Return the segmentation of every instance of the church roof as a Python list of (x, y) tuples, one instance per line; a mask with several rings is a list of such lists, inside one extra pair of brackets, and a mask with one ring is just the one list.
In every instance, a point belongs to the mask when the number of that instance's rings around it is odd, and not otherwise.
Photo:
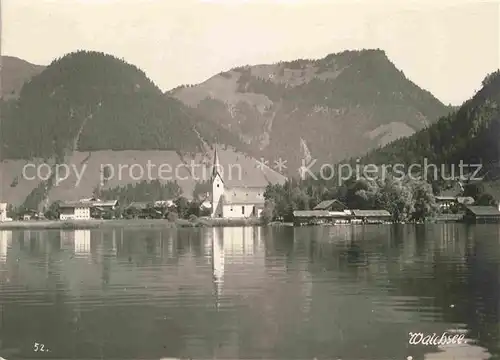
[(253, 204), (257, 205), (264, 204), (265, 200), (264, 195), (265, 188), (257, 187), (231, 187), (233, 188), (226, 189), (224, 193), (224, 204), (230, 205), (232, 204), (236, 205)]

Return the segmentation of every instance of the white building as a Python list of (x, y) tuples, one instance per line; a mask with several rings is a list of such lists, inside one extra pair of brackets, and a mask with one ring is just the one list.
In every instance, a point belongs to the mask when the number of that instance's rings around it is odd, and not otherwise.
[(217, 152), (215, 149), (214, 158), (214, 162), (212, 176), (212, 197), (211, 216), (217, 218), (239, 218), (260, 217), (265, 201), (264, 197), (265, 187), (227, 187), (219, 171), (221, 169)]
[(60, 207), (60, 220), (87, 220), (91, 218), (90, 213), (91, 203), (86, 202), (77, 201), (79, 202), (67, 202), (61, 203)]

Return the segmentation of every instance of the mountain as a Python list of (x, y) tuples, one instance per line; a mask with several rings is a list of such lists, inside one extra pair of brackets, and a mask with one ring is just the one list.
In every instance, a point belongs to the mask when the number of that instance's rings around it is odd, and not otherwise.
[[(18, 98), (2, 103), (2, 186), (0, 194), (4, 201), (16, 204), (22, 203), (28, 195), (31, 200), (30, 205), (35, 206), (48, 197), (52, 200), (66, 200), (88, 197), (97, 186), (114, 187), (157, 178), (159, 165), (167, 165), (172, 172), (179, 168), (179, 172), (171, 173), (167, 181), (179, 181), (187, 197), (198, 179), (205, 180), (202, 176), (195, 177), (190, 169), (191, 161), (206, 167), (210, 164), (213, 147), (218, 142), (222, 143), (230, 158), (246, 157), (245, 150), (247, 146), (235, 135), (218, 124), (206, 121), (198, 114), (173, 97), (165, 97), (161, 90), (138, 68), (112, 56), (100, 52), (79, 51), (55, 60), (41, 72), (24, 84)], [(255, 185), (265, 185), (269, 179), (284, 181), (283, 177), (267, 167), (264, 172), (256, 168), (256, 159), (249, 159), (242, 171), (244, 178), (239, 180)], [(56, 183), (55, 177), (34, 176), (35, 167), (46, 163), (44, 174), (66, 165), (72, 171), (63, 182)], [(106, 164), (115, 170), (115, 176), (104, 184), (100, 184), (103, 168)], [(149, 162), (157, 169), (152, 177), (132, 171), (132, 167), (145, 169)], [(24, 165), (31, 166), (31, 174), (23, 174)]]
[[(444, 168), (444, 175), (449, 179), (452, 175), (461, 176), (465, 180), (478, 169), (479, 173), (473, 178), (484, 178), (485, 183), (498, 190), (490, 191), (500, 198), (499, 184), (500, 174), (500, 139), (498, 135), (500, 131), (500, 70), (490, 74), (484, 79), (482, 88), (471, 99), (467, 101), (457, 110), (441, 118), (430, 126), (407, 138), (400, 139), (382, 148), (370, 152), (358, 162), (362, 164), (403, 164), (408, 167), (412, 164), (421, 164), (425, 161), (429, 164), (436, 164), (439, 172)], [(461, 162), (466, 165), (472, 165), (461, 173), (459, 167)], [(433, 169), (430, 174), (434, 174)]]
[(391, 142), (400, 137), (409, 136), (431, 124), (451, 110), (427, 91), (423, 90), (406, 78), (402, 71), (398, 70), (382, 50), (349, 51), (329, 55), (319, 60), (299, 60), (274, 64), (239, 67), (219, 74), (198, 85), (180, 87), (168, 92), (167, 96), (176, 98), (213, 123), (220, 125), (237, 136), (250, 147), (253, 155), (271, 160), (286, 159), (292, 166), (300, 166), (301, 160), (307, 157), (331, 164), (348, 157), (360, 155)]
[(7, 100), (14, 99), (18, 97), (24, 83), (30, 80), (34, 76), (40, 73), (44, 70), (45, 66), (35, 65), (16, 57), (8, 56), (2, 56), (1, 59), (2, 63), (0, 72), (1, 76), (1, 93), (2, 99)]
[(94, 52), (79, 51), (65, 56), (52, 62), (44, 71), (34, 77), (22, 88), (19, 99), (6, 111), (3, 127), (3, 158), (16, 159), (45, 158), (55, 155), (63, 156), (67, 151), (129, 150), (179, 150), (196, 152), (203, 149), (203, 141), (213, 142), (217, 134), (222, 133), (226, 144), (238, 147), (240, 143), (237, 138), (216, 124), (209, 127), (195, 114), (174, 98), (165, 98), (159, 88), (138, 68), (110, 55)]

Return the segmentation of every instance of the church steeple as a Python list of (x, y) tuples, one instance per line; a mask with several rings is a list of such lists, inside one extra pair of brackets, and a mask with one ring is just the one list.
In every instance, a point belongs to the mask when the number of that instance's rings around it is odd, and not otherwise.
[(214, 154), (212, 176), (211, 180), (212, 184), (212, 217), (223, 217), (224, 189), (224, 182), (221, 173), (222, 169), (220, 167), (219, 157), (218, 156), (217, 149), (215, 146)]
[(215, 147), (214, 154), (213, 166), (212, 173), (212, 179), (214, 179), (218, 174), (220, 177), (220, 171), (219, 173), (220, 168), (220, 164), (218, 155), (217, 151), (217, 147), (215, 144), (214, 149)]

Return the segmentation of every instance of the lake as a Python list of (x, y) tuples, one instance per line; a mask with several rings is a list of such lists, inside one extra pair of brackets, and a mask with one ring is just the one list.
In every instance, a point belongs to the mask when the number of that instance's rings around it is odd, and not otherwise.
[[(8, 359), (33, 358), (66, 359), (157, 359), (164, 357), (203, 359), (394, 359), (484, 359), (499, 354), (500, 270), (500, 226), (494, 225), (437, 224), (433, 225), (346, 225), (327, 227), (153, 229), (149, 228), (82, 230), (0, 231), (0, 356)], [(465, 333), (466, 344), (441, 347), (409, 344), (409, 332), (441, 333)]]

